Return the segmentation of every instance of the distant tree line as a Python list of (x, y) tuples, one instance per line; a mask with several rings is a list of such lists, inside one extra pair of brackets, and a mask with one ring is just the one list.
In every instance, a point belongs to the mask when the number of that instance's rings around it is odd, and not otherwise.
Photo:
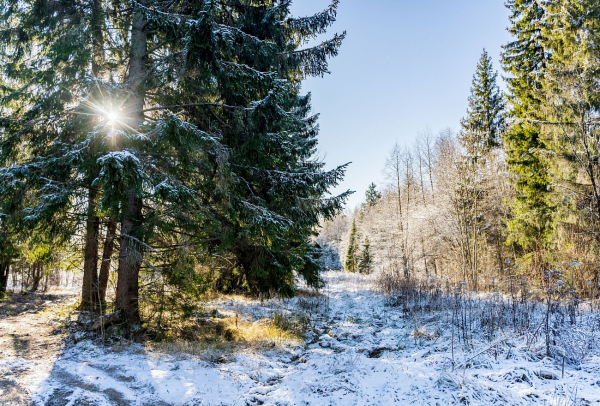
[(436, 136), (427, 130), (419, 135), (412, 146), (396, 146), (390, 151), (384, 170), (387, 182), (381, 189), (381, 198), (375, 196), (373, 186), (367, 191), (366, 203), (356, 210), (325, 223), (322, 240), (335, 242), (345, 257), (346, 270), (354, 271), (355, 241), (369, 238), (375, 265), (384, 272), (396, 273), (406, 278), (426, 274), (466, 282), (473, 288), (483, 288), (495, 278), (527, 278), (541, 285), (551, 269), (559, 269), (561, 263), (578, 260), (577, 288), (587, 291), (590, 286), (598, 288), (600, 269), (600, 23), (600, 4), (596, 1), (553, 0), (541, 2), (532, 0), (509, 0), (511, 42), (503, 46), (502, 63), (509, 93), (503, 95), (497, 84), (498, 75), (493, 68), (490, 56), (484, 50), (474, 75), (467, 113), (457, 133), (445, 129)]

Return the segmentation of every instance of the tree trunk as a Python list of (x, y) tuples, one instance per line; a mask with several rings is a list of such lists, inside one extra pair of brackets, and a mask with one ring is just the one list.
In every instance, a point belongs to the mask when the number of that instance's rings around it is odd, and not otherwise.
[(90, 186), (88, 197), (88, 203), (86, 227), (86, 237), (84, 253), (84, 263), (83, 274), (82, 291), (80, 309), (85, 310), (93, 309), (99, 303), (98, 286), (98, 245), (99, 223), (99, 217), (95, 215), (96, 207), (97, 190)]
[(130, 191), (128, 197), (128, 203), (121, 225), (120, 248), (119, 255), (118, 276), (116, 292), (116, 310), (121, 311), (123, 319), (128, 325), (128, 327), (133, 327), (140, 324), (139, 305), (139, 273), (143, 257), (142, 248), (137, 237), (141, 223), (142, 217), (142, 202), (140, 198), (136, 196), (135, 192)]
[(478, 198), (477, 191), (475, 191), (474, 213), (473, 230), (473, 261), (472, 266), (473, 264), (472, 277), (472, 286), (474, 290), (477, 290), (478, 278), (478, 253), (477, 236), (478, 232), (477, 228), (478, 222)]
[(6, 293), (8, 279), (10, 268), (10, 261), (8, 261), (0, 263), (0, 299), (4, 297)]
[[(93, 309), (99, 304), (100, 300), (98, 281), (98, 253), (99, 225), (100, 220), (96, 213), (97, 195), (99, 191), (90, 184), (88, 187), (88, 204), (86, 226), (86, 236), (84, 252), (84, 272), (82, 286), (82, 291), (80, 309), (84, 310)], [(92, 68), (92, 73), (95, 77), (99, 77), (102, 69), (103, 56), (102, 13), (101, 5), (99, 0), (93, 0), (92, 5), (92, 43), (93, 47)], [(93, 150), (89, 155), (93, 162)], [(97, 170), (92, 169), (92, 173)], [(96, 166), (94, 162), (92, 166)]]
[(31, 268), (32, 272), (32, 286), (30, 290), (30, 292), (36, 292), (39, 288), (39, 284), (43, 277), (43, 267), (42, 263), (38, 262), (32, 264)]
[(48, 289), (49, 280), (51, 271), (50, 271), (45, 274), (43, 288), (43, 292), (46, 293)]
[[(120, 247), (116, 299), (116, 310), (121, 312), (121, 315), (129, 330), (135, 329), (140, 325), (139, 302), (139, 273), (143, 256), (143, 251), (140, 242), (140, 230), (143, 222), (142, 209), (142, 200), (137, 194), (136, 186), (131, 184), (123, 210), (123, 219), (121, 225)], [(145, 85), (147, 65), (147, 49), (148, 25), (143, 12), (137, 7), (134, 12), (131, 33), (131, 52), (129, 76), (128, 80), (132, 93), (130, 104), (132, 118), (131, 127), (137, 130), (144, 120), (144, 113)], [(147, 6), (147, 0), (139, 0), (140, 5)]]
[[(23, 266), (21, 266), (21, 292), (24, 292), (26, 289), (28, 281), (26, 283), (25, 274), (25, 266), (26, 264), (23, 264)], [(29, 264), (26, 265), (30, 266), (29, 265)]]
[(100, 303), (105, 304), (106, 302), (106, 294), (112, 258), (114, 247), (114, 239), (115, 239), (117, 223), (114, 221), (110, 221), (107, 226), (106, 236), (103, 251), (102, 261), (99, 276), (99, 289)]
[(93, 47), (92, 70), (92, 74), (97, 78), (101, 76), (104, 63), (104, 45), (103, 36), (102, 13), (102, 9), (101, 0), (93, 0), (92, 5), (92, 43)]

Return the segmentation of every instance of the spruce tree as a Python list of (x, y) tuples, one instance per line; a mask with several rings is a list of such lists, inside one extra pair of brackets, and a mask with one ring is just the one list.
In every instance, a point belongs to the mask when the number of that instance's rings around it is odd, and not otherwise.
[(463, 211), (463, 224), (460, 228), (465, 230), (465, 239), (466, 243), (463, 249), (465, 261), (469, 266), (470, 270), (468, 277), (473, 285), (477, 288), (480, 257), (480, 240), (482, 236), (480, 224), (482, 217), (482, 201), (486, 194), (486, 180), (482, 170), (485, 166), (492, 150), (499, 146), (500, 138), (505, 126), (504, 119), (504, 105), (503, 96), (496, 82), (498, 72), (494, 72), (491, 59), (484, 49), (473, 78), (467, 116), (460, 121), (462, 129), (459, 135), (459, 140), (465, 152), (464, 161), (459, 163), (463, 181), (458, 191), (458, 198), (455, 202), (458, 209)]
[(358, 271), (358, 261), (356, 235), (357, 230), (356, 229), (356, 222), (354, 218), (352, 224), (352, 225), (349, 237), (348, 245), (345, 262), (345, 267), (346, 271), (354, 273)]
[(97, 303), (97, 236), (99, 224), (96, 207), (97, 190), (91, 185), (98, 171), (95, 161), (103, 148), (102, 128), (95, 127), (102, 121), (92, 109), (81, 108), (81, 103), (85, 98), (90, 105), (98, 97), (99, 86), (94, 87), (91, 79), (101, 71), (100, 61), (102, 26), (98, 0), (88, 3), (62, 1), (2, 2), (1, 31), (3, 81), (1, 102), (9, 116), (0, 122), (2, 138), (0, 154), (3, 183), (2, 197), (17, 195), (22, 183), (29, 193), (38, 196), (24, 212), (26, 222), (30, 227), (45, 229), (51, 242), (60, 234), (60, 239), (67, 240), (83, 227), (84, 239), (84, 282), (82, 288), (82, 307), (87, 308)]
[(508, 221), (508, 243), (519, 245), (528, 257), (531, 252), (532, 266), (536, 268), (543, 267), (542, 250), (550, 243), (553, 227), (552, 213), (556, 210), (553, 203), (548, 159), (544, 152), (546, 148), (541, 126), (535, 122), (543, 119), (541, 104), (542, 78), (549, 56), (543, 45), (542, 29), (545, 12), (539, 3), (533, 0), (511, 0), (506, 4), (511, 13), (509, 31), (515, 39), (503, 47), (502, 60), (504, 70), (508, 73), (507, 82), (509, 91), (508, 98), (510, 109), (511, 125), (503, 136), (503, 148), (506, 155), (506, 163), (513, 176), (516, 195), (511, 202), (512, 216)]
[[(600, 4), (596, 1), (553, 0), (545, 4), (547, 12), (543, 27), (543, 45), (551, 55), (544, 70), (542, 95), (543, 105), (541, 110), (545, 113), (544, 129), (546, 137), (546, 147), (555, 159), (552, 167), (553, 183), (562, 186), (563, 192), (560, 201), (561, 223), (567, 225), (572, 239), (578, 239), (577, 234), (590, 233), (596, 236), (596, 241), (600, 241), (596, 231), (600, 221), (600, 133), (597, 122), (600, 108), (600, 94), (598, 84), (600, 80), (600, 35), (597, 30), (600, 25)], [(574, 220), (573, 214), (580, 218)]]
[(373, 256), (371, 252), (370, 243), (368, 237), (365, 237), (365, 242), (364, 242), (362, 250), (358, 259), (358, 271), (362, 274), (369, 274), (372, 272)]
[[(311, 286), (320, 286), (320, 250), (309, 240), (315, 224), (339, 211), (348, 193), (326, 198), (329, 189), (342, 179), (345, 165), (326, 171), (323, 163), (314, 158), (318, 135), (317, 117), (311, 114), (310, 95), (300, 94), (300, 83), (306, 76), (321, 76), (328, 72), (327, 58), (336, 56), (344, 35), (337, 35), (315, 47), (299, 48), (309, 39), (324, 32), (336, 20), (337, 0), (326, 10), (311, 17), (295, 18), (289, 15), (290, 2), (223, 0), (184, 3), (149, 0), (120, 2), (93, 0), (91, 8), (77, 2), (4, 2), (3, 32), (5, 43), (2, 65), (7, 82), (2, 99), (9, 117), (2, 120), (2, 177), (26, 184), (36, 199), (25, 211), (32, 226), (57, 224), (61, 217), (67, 217), (65, 236), (86, 228), (85, 245), (97, 254), (89, 263), (92, 286), (105, 284), (97, 279), (98, 222), (114, 218), (118, 223), (119, 255), (116, 308), (131, 329), (140, 325), (140, 273), (156, 274), (180, 291), (195, 294), (215, 282), (222, 287), (293, 296), (295, 274), (303, 276)], [(111, 27), (110, 35), (99, 36), (104, 27)], [(2, 193), (14, 192), (4, 182)]]
[(491, 57), (484, 50), (478, 63), (476, 72), (473, 78), (467, 113), (467, 117), (461, 120), (462, 131), (460, 136), (462, 143), (468, 154), (476, 160), (484, 155), (492, 149), (500, 145), (500, 137), (505, 127), (503, 95), (496, 82), (498, 73), (493, 70)]
[(368, 188), (365, 194), (366, 198), (367, 204), (371, 207), (375, 206), (382, 196), (380, 192), (377, 189), (376, 184), (372, 182), (368, 187)]

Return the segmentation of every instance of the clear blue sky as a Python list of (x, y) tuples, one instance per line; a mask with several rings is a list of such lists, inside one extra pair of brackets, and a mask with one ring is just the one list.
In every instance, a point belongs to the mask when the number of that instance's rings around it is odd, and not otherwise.
[[(502, 45), (511, 40), (507, 30), (509, 13), (502, 0), (340, 0), (337, 21), (325, 37), (347, 30), (347, 36), (338, 56), (330, 61), (331, 74), (321, 78), (310, 78), (303, 84), (303, 90), (313, 94), (313, 111), (320, 114), (319, 152), (329, 168), (352, 161), (345, 180), (334, 192), (340, 192), (349, 189), (356, 191), (349, 201), (348, 207), (354, 207), (362, 200), (368, 184), (373, 181), (382, 186), (385, 182), (381, 172), (388, 152), (395, 143), (410, 144), (419, 131), (428, 127), (436, 133), (443, 128), (459, 129), (459, 119), (465, 115), (471, 80), (483, 48), (494, 58), (494, 66), (502, 75), (499, 59)], [(327, 7), (329, 0), (295, 0), (291, 11), (297, 16), (310, 15)]]

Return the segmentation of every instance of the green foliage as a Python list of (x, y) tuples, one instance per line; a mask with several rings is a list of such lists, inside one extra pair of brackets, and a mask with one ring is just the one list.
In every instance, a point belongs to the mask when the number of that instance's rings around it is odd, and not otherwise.
[(503, 47), (502, 61), (505, 71), (509, 73), (507, 80), (509, 90), (510, 114), (514, 120), (510, 128), (503, 136), (503, 143), (508, 169), (513, 176), (516, 195), (510, 203), (513, 216), (508, 222), (509, 244), (515, 243), (527, 252), (539, 252), (550, 243), (553, 231), (553, 213), (555, 209), (552, 200), (551, 180), (545, 144), (541, 126), (532, 120), (543, 119), (543, 113), (539, 107), (541, 103), (542, 73), (547, 65), (549, 56), (543, 44), (542, 20), (545, 12), (539, 3), (533, 0), (511, 0), (506, 4), (511, 12), (509, 31), (516, 39)]
[(353, 272), (354, 273), (358, 271), (358, 260), (356, 236), (356, 222), (354, 218), (353, 220), (352, 227), (350, 233), (348, 244), (347, 252), (345, 262), (345, 270), (349, 272)]
[(373, 207), (380, 200), (382, 196), (381, 194), (377, 189), (376, 185), (372, 182), (368, 187), (368, 188), (365, 194), (367, 203), (370, 207)]
[(553, 232), (553, 214), (555, 207), (551, 199), (550, 178), (548, 164), (543, 157), (543, 150), (540, 139), (540, 127), (523, 123), (515, 123), (504, 137), (508, 168), (514, 176), (513, 183), (517, 192), (510, 204), (513, 216), (508, 222), (509, 244), (515, 243), (523, 249), (537, 251), (545, 247), (550, 243)]
[(597, 250), (597, 225), (600, 218), (600, 202), (595, 184), (600, 171), (598, 167), (598, 134), (595, 122), (600, 102), (598, 87), (598, 55), (600, 16), (600, 5), (594, 1), (552, 0), (544, 3), (531, 0), (511, 0), (508, 4), (511, 14), (510, 31), (516, 39), (504, 47), (503, 64), (508, 74), (510, 113), (513, 118), (511, 129), (503, 136), (508, 168), (513, 175), (516, 195), (510, 203), (513, 216), (508, 222), (509, 243), (520, 247), (524, 258), (540, 271), (549, 261), (559, 261), (569, 255), (586, 255)]
[[(330, 218), (340, 210), (349, 192), (329, 198), (328, 191), (342, 180), (346, 165), (326, 171), (324, 163), (315, 158), (318, 130), (317, 116), (311, 112), (310, 95), (300, 94), (303, 78), (328, 74), (328, 58), (336, 56), (345, 34), (335, 35), (317, 46), (300, 48), (317, 35), (325, 33), (336, 17), (338, 1), (314, 16), (297, 18), (290, 15), (290, 2), (203, 0), (194, 2), (124, 1), (65, 2), (22, 1), (0, 1), (0, 78), (0, 188), (2, 215), (19, 217), (33, 229), (47, 230), (50, 236), (64, 240), (75, 239), (91, 217), (109, 217), (132, 225), (131, 234), (121, 233), (121, 243), (134, 247), (119, 258), (122, 263), (141, 262), (144, 278), (194, 296), (209, 287), (293, 296), (295, 274), (303, 277), (311, 287), (323, 284), (318, 274), (323, 268), (320, 249), (311, 242), (312, 230), (321, 218)], [(139, 61), (132, 52), (134, 41), (143, 41), (149, 55), (142, 57), (143, 80), (132, 82), (131, 70)], [(143, 38), (131, 36), (135, 18), (143, 18)], [(28, 195), (21, 207), (8, 207), (20, 194)]]
[(368, 237), (366, 237), (359, 257), (358, 258), (358, 271), (362, 274), (369, 274), (372, 272), (373, 260), (373, 255), (371, 251), (370, 244)]
[(476, 72), (473, 78), (467, 113), (467, 117), (461, 120), (462, 129), (460, 139), (468, 154), (475, 159), (483, 156), (493, 148), (500, 145), (500, 137), (505, 128), (503, 95), (496, 82), (498, 73), (493, 71), (491, 56), (484, 50), (478, 63)]

